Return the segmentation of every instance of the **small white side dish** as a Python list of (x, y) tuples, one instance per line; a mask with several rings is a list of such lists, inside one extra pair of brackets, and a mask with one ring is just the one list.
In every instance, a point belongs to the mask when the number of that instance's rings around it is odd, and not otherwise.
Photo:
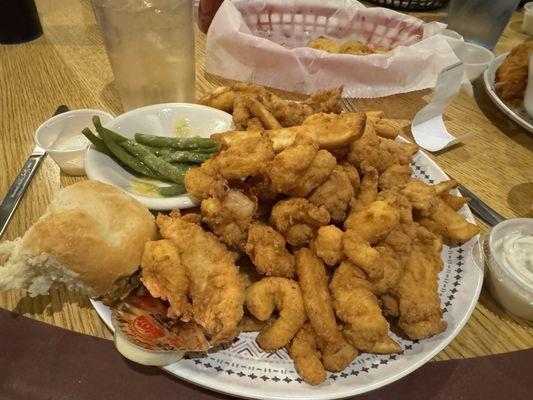
[[(222, 132), (232, 129), (233, 124), (232, 115), (217, 109), (197, 104), (181, 103), (168, 103), (147, 106), (129, 111), (117, 117), (103, 126), (129, 138), (133, 138), (136, 132), (160, 136), (176, 136), (176, 130), (180, 130), (185, 122), (190, 136), (210, 137), (211, 133)], [(175, 208), (189, 208), (197, 205), (197, 199), (187, 194), (174, 197), (151, 197), (135, 193), (132, 187), (132, 183), (141, 179), (131, 174), (118, 165), (114, 160), (90, 146), (87, 151), (85, 162), (86, 173), (89, 178), (113, 185), (122, 189), (152, 210), (167, 210)], [(94, 131), (92, 124), (87, 124), (90, 128)], [(160, 186), (168, 185), (161, 182)], [(151, 181), (151, 183), (158, 184), (157, 182)]]
[(37, 129), (35, 133), (35, 141), (40, 147), (44, 148), (64, 173), (71, 175), (85, 175), (84, 164), (85, 151), (89, 143), (80, 131), (87, 126), (91, 126), (91, 119), (93, 115), (99, 115), (103, 125), (114, 118), (111, 114), (97, 109), (78, 109), (59, 114), (43, 122)]
[(464, 66), (466, 74), (469, 80), (473, 81), (479, 77), (484, 72), (495, 57), (491, 51), (481, 46), (472, 43), (464, 42), (458, 42), (453, 48), (456, 55), (462, 62)]
[(529, 320), (533, 320), (533, 283), (524, 280), (522, 276), (514, 270), (508, 266), (504, 259), (504, 255), (502, 251), (502, 240), (510, 235), (518, 233), (524, 235), (533, 235), (533, 218), (517, 218), (505, 221), (493, 227), (485, 240), (484, 248), (489, 272), (486, 276), (489, 289), (497, 301), (506, 309), (516, 315)]

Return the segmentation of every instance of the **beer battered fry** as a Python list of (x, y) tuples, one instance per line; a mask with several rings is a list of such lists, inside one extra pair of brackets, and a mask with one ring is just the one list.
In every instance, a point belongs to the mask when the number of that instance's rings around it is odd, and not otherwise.
[(367, 281), (364, 273), (354, 265), (344, 261), (336, 270), (329, 286), (331, 291), (336, 314), (344, 323), (343, 334), (350, 343), (359, 350), (372, 353), (385, 354), (397, 353), (401, 351), (400, 346), (388, 336), (388, 324), (381, 312), (378, 300), (372, 292), (371, 284)]
[(287, 345), (300, 329), (305, 322), (306, 318), (300, 287), (297, 282), (285, 278), (273, 277), (264, 278), (248, 287), (246, 294), (246, 299), (245, 303), (248, 310), (253, 316), (262, 321), (268, 320), (276, 309), (279, 313), (279, 317), (270, 325), (263, 328), (257, 337), (257, 342), (262, 349), (266, 351), (275, 351)]
[(302, 248), (296, 254), (296, 270), (302, 291), (304, 306), (311, 325), (318, 336), (322, 354), (324, 367), (328, 370), (333, 371), (341, 371), (356, 357), (358, 353), (356, 349), (348, 344), (342, 335), (337, 325), (332, 303), (329, 292), (325, 268), (320, 259), (310, 249)]
[(299, 374), (305, 381), (311, 385), (318, 385), (326, 380), (326, 373), (321, 361), (321, 354), (318, 349), (316, 334), (310, 324), (306, 322), (296, 335), (293, 340), (289, 348), (289, 353), (295, 364), (296, 369)]
[(458, 182), (452, 179), (450, 180), (444, 181), (437, 184), (433, 185), (432, 186), (435, 191), (436, 194), (439, 195), (446, 193), (455, 188), (458, 186)]

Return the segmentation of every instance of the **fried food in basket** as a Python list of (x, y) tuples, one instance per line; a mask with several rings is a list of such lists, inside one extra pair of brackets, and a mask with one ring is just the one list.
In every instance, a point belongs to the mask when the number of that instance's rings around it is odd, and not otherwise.
[(157, 220), (162, 240), (146, 247), (143, 279), (153, 295), (168, 299), (175, 318), (191, 318), (203, 328), (213, 344), (231, 341), (240, 331), (259, 331), (256, 341), (264, 351), (276, 351), (286, 346), (298, 372), (306, 382), (316, 385), (326, 380), (326, 371), (341, 371), (361, 352), (384, 354), (397, 353), (402, 351), (390, 330), (388, 320), (408, 338), (414, 340), (430, 337), (446, 329), (438, 289), (438, 274), (443, 265), (440, 256), (443, 241), (452, 243), (468, 240), (478, 233), (478, 228), (456, 212), (467, 200), (447, 193), (458, 185), (452, 180), (430, 185), (413, 178), (409, 165), (418, 146), (394, 140), (406, 125), (400, 120), (387, 119), (381, 111), (336, 114), (336, 89), (315, 94), (302, 103), (287, 102), (258, 86), (238, 84), (216, 91), (202, 101), (232, 112), (240, 130), (212, 135), (221, 144), (219, 153), (185, 175), (186, 189), (201, 201), (201, 214), (159, 216)]
[(330, 39), (323, 36), (313, 39), (307, 43), (307, 47), (325, 51), (331, 53), (358, 55), (380, 54), (387, 53), (389, 49), (370, 46), (363, 43), (357, 40), (348, 40), (342, 43), (338, 43)]
[(523, 101), (528, 79), (529, 56), (533, 48), (533, 40), (528, 40), (513, 48), (509, 54), (497, 70), (495, 76), (495, 81), (494, 86), (500, 98), (516, 106), (521, 106)]

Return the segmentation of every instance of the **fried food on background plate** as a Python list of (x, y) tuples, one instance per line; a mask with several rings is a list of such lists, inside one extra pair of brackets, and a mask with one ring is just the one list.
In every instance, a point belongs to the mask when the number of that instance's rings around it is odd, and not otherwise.
[(322, 354), (322, 362), (326, 370), (333, 371), (342, 371), (358, 354), (357, 349), (348, 343), (343, 336), (337, 324), (329, 291), (325, 268), (321, 260), (310, 250), (302, 247), (296, 254), (296, 269), (301, 288), (306, 313), (311, 325), (316, 333), (318, 345)]
[(256, 340), (260, 347), (266, 351), (275, 351), (287, 345), (300, 329), (306, 320), (306, 316), (303, 303), (301, 290), (297, 282), (289, 279), (277, 277), (267, 277), (251, 285), (246, 292), (246, 307), (251, 314), (261, 321), (268, 320), (276, 309), (279, 313), (278, 318), (271, 324), (262, 328)]
[(238, 335), (238, 325), (243, 315), (243, 307), (245, 296), (245, 286), (234, 263), (232, 255), (220, 241), (211, 233), (204, 231), (201, 226), (188, 220), (185, 216), (181, 217), (177, 211), (167, 215), (159, 214), (156, 219), (157, 226), (162, 237), (170, 241), (177, 248), (182, 263), (186, 269), (189, 282), (189, 295), (191, 299), (194, 320), (201, 326), (210, 337), (210, 342), (213, 346), (223, 342), (230, 341)]
[(397, 353), (401, 351), (400, 346), (388, 336), (389, 325), (382, 314), (378, 300), (372, 291), (372, 285), (367, 279), (363, 271), (349, 262), (345, 261), (335, 270), (330, 286), (336, 314), (343, 323), (343, 334), (351, 344), (359, 350), (372, 353), (385, 354)]
[(186, 322), (191, 320), (192, 316), (192, 308), (187, 296), (189, 288), (189, 280), (187, 276), (186, 268), (181, 262), (178, 250), (169, 240), (159, 240), (146, 242), (141, 262), (141, 280), (153, 297), (160, 298), (169, 302), (170, 306), (167, 312), (169, 317), (177, 317)]
[(528, 79), (529, 55), (533, 49), (533, 40), (528, 40), (513, 48), (507, 56), (496, 72), (494, 86), (498, 95), (501, 99), (510, 103), (515, 106), (522, 106)]

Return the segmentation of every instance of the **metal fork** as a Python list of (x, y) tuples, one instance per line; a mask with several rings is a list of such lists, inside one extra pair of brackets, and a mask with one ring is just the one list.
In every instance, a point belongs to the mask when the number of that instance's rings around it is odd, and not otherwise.
[(341, 102), (345, 110), (349, 112), (356, 112), (357, 110), (351, 99), (347, 98), (341, 98)]

